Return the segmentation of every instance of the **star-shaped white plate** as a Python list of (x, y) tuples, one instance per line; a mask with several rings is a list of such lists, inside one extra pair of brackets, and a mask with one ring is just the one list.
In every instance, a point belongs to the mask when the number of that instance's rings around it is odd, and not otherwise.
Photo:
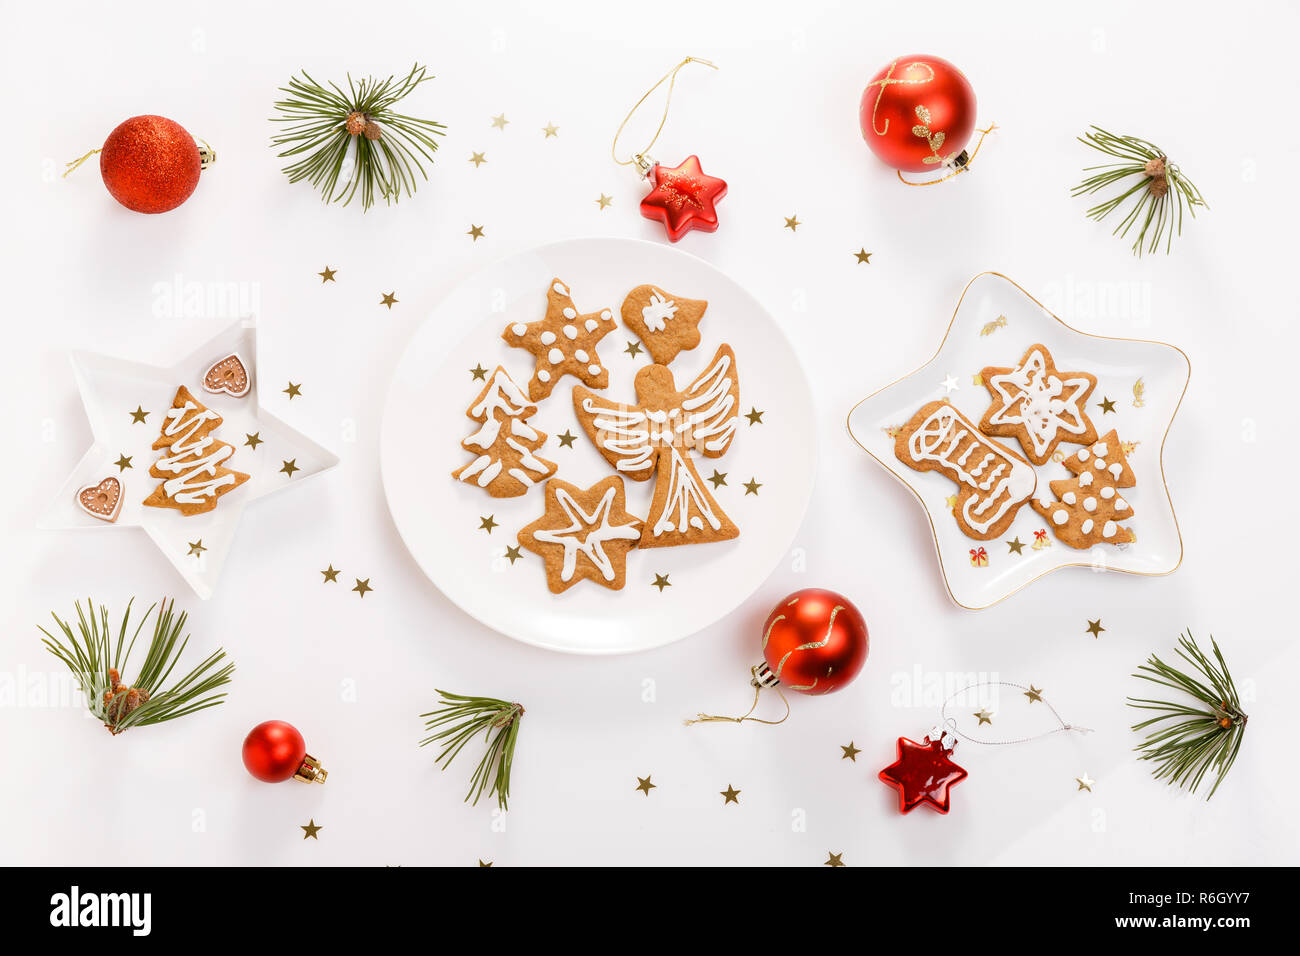
[[(1069, 327), (1007, 277), (990, 272), (977, 275), (965, 288), (947, 332), (934, 357), (916, 371), (859, 402), (850, 413), (847, 425), (854, 440), (917, 495), (930, 523), (948, 593), (958, 605), (975, 610), (991, 606), (1048, 572), (1070, 565), (1151, 575), (1170, 574), (1182, 561), (1182, 542), (1160, 459), (1163, 444), (1188, 383), (1191, 365), (1182, 350), (1163, 343), (1089, 335)], [(1076, 550), (1055, 539), (1041, 517), (1026, 503), (1007, 532), (987, 542), (967, 538), (957, 526), (948, 503), (958, 487), (939, 472), (916, 472), (895, 458), (892, 431), (906, 422), (924, 403), (945, 398), (977, 424), (992, 400), (977, 376), (987, 366), (1014, 366), (1035, 342), (1047, 346), (1059, 370), (1092, 372), (1099, 379), (1086, 411), (1101, 435), (1116, 429), (1138, 482), (1124, 494), (1134, 508), (1131, 526), (1137, 541), (1118, 546), (1100, 544), (1089, 550)], [(1071, 477), (1058, 458), (1080, 446), (1062, 443), (1055, 458), (1036, 468), (1036, 498), (1052, 501), (1049, 481)], [(1015, 437), (993, 439), (1023, 456)], [(1102, 401), (1113, 401), (1113, 411), (1103, 411)]]
[[(73, 369), (95, 440), (44, 513), (40, 526), (53, 529), (143, 528), (202, 599), (212, 595), (244, 508), (256, 499), (297, 484), (336, 465), (340, 459), (259, 406), (255, 328), (251, 319), (231, 326), (167, 369), (93, 353), (73, 352)], [(212, 512), (187, 516), (172, 508), (145, 507), (142, 502), (161, 481), (149, 475), (150, 466), (163, 452), (151, 448), (179, 385), (225, 419), (212, 436), (236, 447), (226, 466), (251, 476), (248, 481), (221, 497)], [(240, 355), (252, 378), (252, 388), (241, 398), (205, 391), (201, 380), (211, 364), (233, 353)], [(84, 512), (77, 501), (78, 490), (115, 476), (122, 484), (122, 504), (116, 521), (111, 524)], [(142, 422), (132, 414), (138, 409), (148, 413)], [(130, 460), (130, 468), (115, 464), (124, 457)]]

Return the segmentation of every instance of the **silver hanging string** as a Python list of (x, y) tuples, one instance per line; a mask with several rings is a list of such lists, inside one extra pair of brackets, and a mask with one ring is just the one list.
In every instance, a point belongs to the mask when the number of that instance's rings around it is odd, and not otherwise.
[(958, 697), (972, 689), (996, 686), (1014, 688), (1027, 694), (1032, 689), (1013, 682), (1003, 681), (985, 681), (970, 684), (953, 693), (942, 703), (940, 716), (942, 724), (941, 737), (932, 739), (941, 739), (949, 737), (960, 738), (972, 743), (987, 745), (1007, 745), (1024, 743), (1061, 732), (1092, 733), (1091, 728), (1076, 725), (1065, 722), (1050, 702), (1045, 698), (1039, 697), (1038, 701), (1044, 704), (1056, 720), (1060, 726), (1040, 733), (1022, 738), (993, 740), (976, 738), (965, 733), (958, 729), (956, 720), (947, 713), (949, 705)]

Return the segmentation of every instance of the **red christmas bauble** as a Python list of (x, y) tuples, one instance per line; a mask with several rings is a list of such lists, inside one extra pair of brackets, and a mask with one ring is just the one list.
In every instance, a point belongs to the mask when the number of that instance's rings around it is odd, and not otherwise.
[(104, 183), (111, 195), (126, 207), (138, 212), (152, 214), (167, 212), (183, 203), (194, 191), (198, 183), (202, 165), (199, 147), (192, 136), (179, 124), (162, 116), (142, 115), (126, 120), (110, 133), (100, 152), (100, 169)]
[(856, 677), (865, 663), (869, 650), (869, 637), (866, 623), (856, 606), (842, 595), (829, 590), (810, 588), (789, 594), (773, 609), (763, 627), (763, 650), (766, 666), (760, 665), (755, 675), (760, 685), (778, 682), (785, 688), (812, 695), (826, 694), (844, 687)]
[(942, 58), (928, 55), (914, 55), (896, 58), (876, 73), (864, 90), (860, 105), (860, 128), (867, 145), (885, 163), (901, 171), (920, 172), (933, 170), (957, 158), (970, 140), (976, 121), (976, 98), (971, 84), (957, 67)]
[(326, 773), (315, 759), (307, 754), (306, 743), (301, 733), (289, 723), (277, 720), (262, 722), (251, 730), (243, 743), (242, 754), (244, 765), (252, 776), (266, 782), (279, 782), (295, 777), (309, 781), (318, 779), (323, 783)]

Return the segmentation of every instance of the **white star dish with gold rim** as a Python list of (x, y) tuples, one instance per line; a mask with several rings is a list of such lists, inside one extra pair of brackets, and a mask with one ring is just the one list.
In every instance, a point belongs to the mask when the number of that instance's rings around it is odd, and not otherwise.
[[(1050, 571), (1073, 566), (1150, 575), (1170, 574), (1182, 561), (1182, 542), (1160, 455), (1190, 377), (1188, 357), (1175, 346), (1157, 342), (1092, 335), (1066, 325), (1020, 287), (1000, 273), (986, 272), (975, 277), (965, 288), (948, 329), (935, 355), (917, 370), (859, 402), (849, 413), (848, 428), (855, 441), (915, 494), (929, 522), (946, 588), (956, 604), (973, 610), (992, 606)], [(959, 529), (948, 504), (959, 488), (939, 472), (917, 472), (895, 458), (892, 433), (926, 403), (944, 398), (977, 424), (991, 403), (989, 392), (976, 378), (986, 366), (1014, 366), (1034, 343), (1046, 345), (1059, 369), (1089, 371), (1099, 380), (1088, 401), (1088, 413), (1101, 436), (1116, 429), (1138, 483), (1124, 493), (1134, 511), (1130, 526), (1137, 540), (1120, 545), (1101, 544), (1079, 551), (1056, 539), (1039, 514), (1026, 502), (1005, 534), (984, 542), (967, 537)], [(1062, 442), (1053, 458), (1034, 468), (1038, 480), (1033, 498), (1052, 501), (1049, 481), (1071, 477), (1059, 459), (1079, 446)], [(1024, 452), (1015, 438), (999, 437), (991, 439), (1024, 457)], [(1103, 411), (1102, 401), (1113, 401), (1113, 411)]]

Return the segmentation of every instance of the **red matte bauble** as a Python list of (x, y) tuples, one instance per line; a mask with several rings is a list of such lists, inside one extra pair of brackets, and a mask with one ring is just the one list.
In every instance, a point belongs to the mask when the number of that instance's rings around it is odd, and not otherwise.
[(886, 164), (901, 171), (920, 172), (935, 170), (959, 156), (970, 140), (976, 124), (976, 98), (971, 84), (957, 67), (942, 58), (928, 55), (911, 55), (897, 58), (878, 71), (865, 88), (860, 105), (860, 128), (867, 145)]
[(262, 723), (253, 728), (244, 741), (242, 752), (244, 765), (252, 776), (266, 782), (279, 782), (290, 779), (298, 771), (307, 755), (306, 743), (301, 733), (285, 721), (271, 720)]
[(129, 209), (143, 213), (153, 214), (166, 212), (182, 204), (194, 191), (198, 183), (201, 169), (200, 150), (193, 137), (179, 124), (162, 116), (142, 115), (126, 120), (110, 133), (100, 152), (100, 170), (105, 185), (112, 196)]
[(868, 628), (859, 610), (844, 596), (829, 590), (810, 588), (789, 594), (773, 609), (763, 628), (763, 652), (770, 675), (784, 688), (812, 695), (826, 694), (844, 687), (856, 677), (867, 659), (869, 648)]

